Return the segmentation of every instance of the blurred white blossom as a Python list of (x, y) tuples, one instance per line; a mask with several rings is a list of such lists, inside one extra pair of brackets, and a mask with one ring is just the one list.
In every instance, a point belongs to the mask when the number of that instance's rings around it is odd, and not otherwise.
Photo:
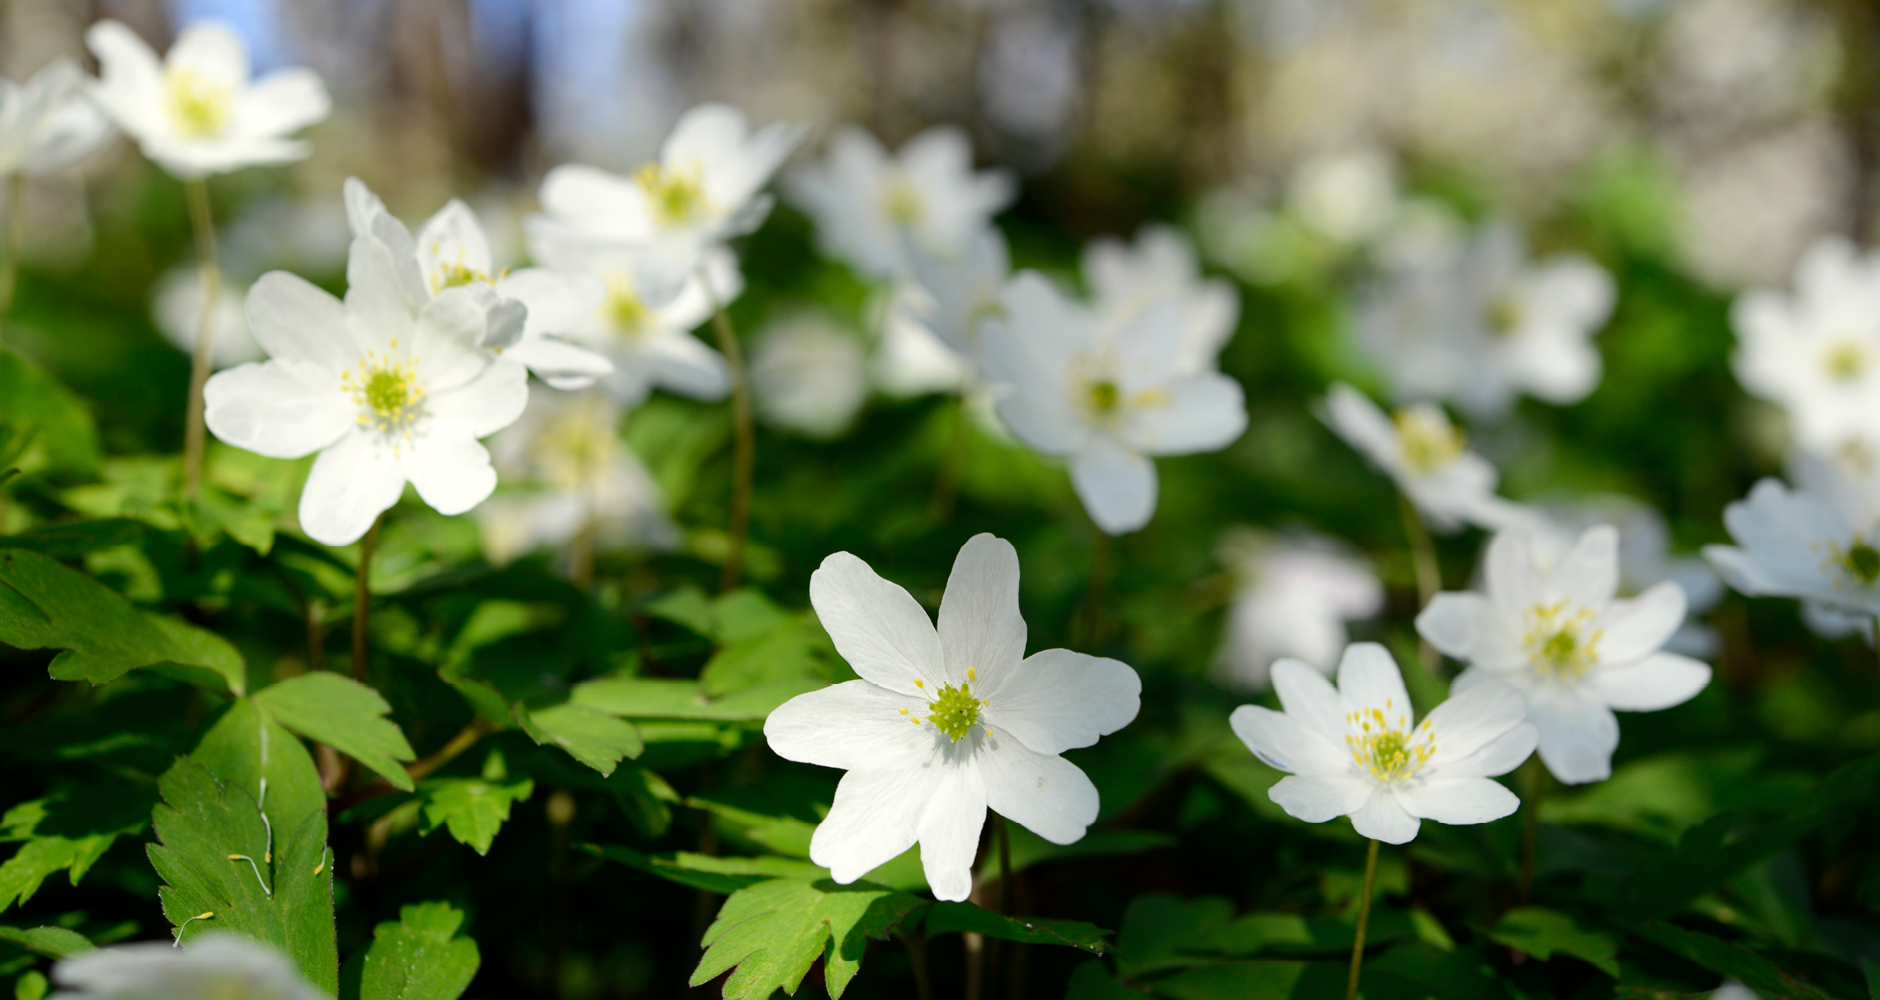
[(1286, 196), (1291, 215), (1311, 231), (1337, 244), (1351, 246), (1363, 245), (1383, 232), (1398, 207), (1397, 181), (1394, 164), (1386, 153), (1374, 146), (1363, 145), (1321, 153), (1308, 157), (1293, 172)]
[(860, 339), (821, 313), (803, 313), (774, 323), (758, 334), (748, 370), (757, 417), (769, 423), (813, 438), (834, 439), (848, 429), (867, 397), (866, 357)]
[(58, 962), (51, 977), (62, 988), (55, 1000), (326, 1000), (321, 991), (305, 981), (288, 956), (270, 946), (232, 934), (211, 932), (192, 938), (184, 948), (164, 943), (139, 943), (95, 949)]
[[(200, 276), (194, 269), (174, 269), (160, 276), (154, 292), (151, 309), (153, 322), (167, 341), (186, 355), (192, 355), (201, 321), (202, 283)], [(217, 370), (264, 358), (264, 353), (249, 329), (244, 304), (248, 288), (228, 281), (226, 277), (218, 285), (212, 363)]]
[(1467, 449), (1465, 436), (1439, 407), (1425, 403), (1406, 407), (1388, 415), (1354, 387), (1338, 382), (1329, 388), (1321, 415), (1329, 427), (1381, 471), (1388, 474), (1430, 527), (1447, 533), (1468, 524), (1494, 529), (1524, 522), (1532, 516), (1527, 510), (1494, 494), (1499, 474), (1487, 460)]
[(1225, 642), (1215, 664), (1215, 676), (1224, 684), (1247, 691), (1267, 688), (1269, 667), (1278, 659), (1290, 657), (1329, 674), (1349, 640), (1346, 621), (1374, 617), (1383, 608), (1384, 589), (1368, 563), (1325, 537), (1300, 533), (1277, 536), (1238, 527), (1225, 533), (1217, 553), (1235, 579), (1235, 592), (1226, 615)]
[(1140, 313), (1165, 299), (1174, 298), (1180, 302), (1179, 346), (1171, 370), (1182, 375), (1216, 370), (1218, 355), (1234, 331), (1239, 314), (1239, 294), (1229, 281), (1204, 278), (1192, 243), (1179, 230), (1164, 224), (1149, 224), (1139, 232), (1133, 246), (1111, 237), (1096, 238), (1085, 245), (1082, 258), (1082, 274), (1090, 289), (1097, 318), (1112, 335), (1136, 321)]
[(184, 28), (162, 61), (134, 31), (116, 20), (103, 20), (89, 28), (85, 38), (101, 67), (101, 78), (92, 85), (92, 96), (118, 127), (138, 142), (145, 156), (176, 177), (189, 180), (257, 165), (278, 164), (306, 158), (312, 147), (287, 136), (327, 117), (331, 104), (322, 80), (308, 68), (283, 69), (251, 81), (248, 54), (238, 34), (221, 22), (197, 22)]
[(1746, 499), (1731, 503), (1724, 511), (1724, 523), (1737, 547), (1715, 545), (1704, 548), (1704, 554), (1730, 587), (1748, 595), (1793, 597), (1804, 601), (1804, 619), (1816, 630), (1830, 636), (1864, 632), (1880, 609), (1880, 476), (1870, 455), (1857, 453), (1823, 456), (1798, 451), (1789, 459), (1793, 488), (1771, 477), (1757, 482)]
[(81, 69), (70, 59), (59, 58), (42, 69), (22, 85), (0, 78), (0, 178), (16, 173), (36, 176), (64, 170), (96, 152), (113, 134), (112, 126), (84, 92), (85, 78)]
[(1529, 524), (1537, 563), (1550, 566), (1563, 558), (1584, 531), (1601, 524), (1610, 524), (1618, 531), (1619, 595), (1632, 597), (1667, 579), (1678, 584), (1686, 596), (1687, 620), (1665, 644), (1664, 650), (1700, 659), (1714, 658), (1721, 645), (1720, 636), (1699, 620), (1723, 595), (1723, 583), (1700, 554), (1671, 556), (1669, 530), (1661, 513), (1641, 501), (1620, 495), (1599, 495), (1572, 503), (1545, 503), (1533, 509), (1538, 516)]
[(881, 335), (870, 361), (870, 380), (887, 395), (906, 397), (935, 393), (961, 392), (973, 370), (969, 362), (938, 336), (924, 319), (936, 315), (941, 307), (927, 290), (910, 280), (897, 283), (873, 308), (882, 310)]

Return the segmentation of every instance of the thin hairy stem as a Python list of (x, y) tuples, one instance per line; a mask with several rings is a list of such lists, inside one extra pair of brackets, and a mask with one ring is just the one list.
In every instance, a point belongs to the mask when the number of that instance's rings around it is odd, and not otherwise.
[(1519, 900), (1525, 906), (1532, 902), (1540, 816), (1548, 776), (1544, 765), (1537, 755), (1527, 760), (1528, 796), (1523, 805), (1525, 811), (1522, 866), (1519, 887)]
[(366, 682), (367, 674), (370, 600), (370, 569), (386, 514), (382, 511), (362, 540), (358, 567), (355, 576), (354, 609), (352, 628), (352, 678), (362, 683)]
[(950, 521), (956, 505), (960, 483), (963, 473), (968, 436), (967, 397), (962, 393), (955, 405), (948, 445), (939, 469), (930, 506), (930, 517), (936, 524), (944, 524)]
[(1103, 606), (1110, 567), (1112, 541), (1109, 535), (1093, 523), (1093, 538), (1090, 574), (1083, 613), (1083, 625), (1087, 644), (1093, 646), (1101, 640), (1104, 633)]
[(215, 254), (214, 221), (205, 180), (185, 181), (185, 190), (198, 253), (201, 278), (201, 309), (193, 355), (187, 403), (184, 449), (183, 489), (185, 498), (194, 499), (200, 496), (205, 443), (204, 405), (203, 390), (211, 372), (220, 280)]
[(4, 193), (4, 208), (5, 218), (4, 247), (0, 251), (0, 343), (4, 343), (4, 324), (10, 312), (17, 284), (20, 257), (23, 247), (25, 230), (24, 209), (24, 175), (17, 172), (7, 178)]
[(495, 730), (479, 717), (467, 725), (441, 748), (429, 755), (405, 766), (408, 773), (413, 780), (422, 780), (472, 747), (485, 735)]
[[(1441, 589), (1440, 567), (1432, 540), (1418, 512), (1408, 498), (1399, 493), (1400, 510), (1411, 552), (1419, 595), (1418, 610), (1427, 607)], [(1419, 639), (1420, 658), (1426, 670), (1436, 674), (1439, 664), (1437, 652), (1427, 640)]]
[(702, 267), (697, 273), (713, 308), (713, 325), (719, 348), (726, 360), (731, 380), (734, 424), (734, 482), (728, 529), (729, 545), (720, 581), (720, 592), (726, 592), (736, 588), (741, 578), (742, 566), (748, 535), (755, 462), (755, 436), (749, 385), (736, 332), (724, 305), (711, 285), (706, 271)]
[(1350, 964), (1346, 1000), (1356, 1000), (1359, 984), (1380, 846), (1380, 841), (1370, 839), (1368, 848), (1359, 915)]

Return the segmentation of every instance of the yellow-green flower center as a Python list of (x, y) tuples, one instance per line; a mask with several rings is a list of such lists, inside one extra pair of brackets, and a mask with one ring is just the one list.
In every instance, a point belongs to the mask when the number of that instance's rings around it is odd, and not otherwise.
[(883, 212), (893, 224), (903, 227), (911, 227), (918, 224), (923, 214), (923, 204), (918, 191), (904, 178), (897, 176), (889, 179), (884, 185), (881, 196)]
[(984, 702), (974, 698), (969, 683), (962, 683), (956, 686), (950, 685), (943, 686), (928, 707), (931, 713), (927, 718), (930, 723), (955, 742), (964, 737), (979, 720), (979, 712)]
[(1833, 546), (1833, 561), (1844, 573), (1864, 586), (1873, 586), (1880, 578), (1880, 551), (1862, 536), (1856, 535), (1849, 546), (1844, 550)]
[[(1353, 731), (1345, 739), (1356, 764), (1381, 782), (1412, 778), (1432, 756), (1436, 748), (1429, 721), (1414, 729), (1409, 728), (1407, 715), (1398, 714), (1394, 724), (1382, 709), (1371, 708), (1348, 713), (1347, 721)], [(1393, 703), (1387, 699), (1385, 710), (1395, 709)]]
[[(418, 360), (414, 357), (395, 361), (390, 355), (378, 352), (368, 352), (356, 368), (350, 368), (342, 373), (341, 386), (359, 409), (355, 422), (362, 427), (370, 427), (389, 434), (401, 434), (409, 439), (412, 426), (421, 413), (425, 392), (417, 377)], [(391, 347), (396, 351), (397, 343), (393, 340)]]
[(1462, 453), (1466, 442), (1465, 435), (1434, 408), (1418, 408), (1398, 410), (1393, 416), (1393, 424), (1397, 433), (1400, 454), (1408, 470), (1419, 475), (1432, 473), (1446, 466)]
[(176, 68), (166, 72), (164, 78), (165, 102), (177, 130), (186, 137), (196, 139), (218, 138), (223, 134), (232, 115), (232, 90), (228, 85), (186, 69)]
[(446, 263), (439, 266), (432, 279), (433, 292), (440, 292), (446, 289), (466, 286), (475, 283), (491, 283), (491, 276), (483, 271), (468, 267), (460, 263)]
[(1523, 647), (1533, 668), (1544, 676), (1559, 680), (1572, 680), (1582, 676), (1599, 661), (1597, 646), (1604, 630), (1587, 628), (1595, 614), (1587, 608), (1570, 609), (1569, 601), (1562, 600), (1551, 604), (1534, 606), (1526, 612), (1527, 627), (1523, 636)]
[(646, 327), (650, 312), (638, 293), (629, 275), (612, 275), (607, 280), (607, 297), (603, 306), (603, 312), (609, 324), (616, 333), (628, 339), (637, 339)]
[(1495, 295), (1487, 306), (1485, 319), (1488, 332), (1497, 337), (1509, 337), (1520, 328), (1525, 317), (1521, 304), (1512, 296), (1505, 294)]
[(1089, 398), (1091, 408), (1099, 414), (1108, 414), (1116, 408), (1119, 402), (1119, 390), (1114, 381), (1103, 379), (1089, 385)]
[(572, 490), (597, 480), (620, 451), (620, 443), (613, 426), (611, 410), (590, 405), (573, 406), (550, 425), (535, 445), (536, 459), (548, 480), (559, 489)]
[(1823, 364), (1827, 374), (1833, 382), (1851, 382), (1859, 378), (1867, 366), (1867, 353), (1859, 342), (1854, 340), (1842, 340), (1830, 347), (1823, 355)]
[(698, 170), (681, 170), (656, 163), (650, 163), (641, 168), (633, 177), (647, 196), (656, 219), (662, 226), (671, 227), (689, 222), (702, 213), (707, 204)]

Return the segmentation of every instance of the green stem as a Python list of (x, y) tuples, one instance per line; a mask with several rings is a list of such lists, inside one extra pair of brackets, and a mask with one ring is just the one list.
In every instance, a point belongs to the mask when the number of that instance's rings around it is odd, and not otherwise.
[(902, 941), (908, 952), (915, 984), (917, 1000), (932, 1000), (933, 991), (927, 959), (925, 938), (912, 936), (898, 930), (895, 935)]
[(1093, 522), (1093, 537), (1090, 575), (1083, 614), (1086, 644), (1093, 647), (1101, 640), (1103, 633), (1102, 612), (1109, 569), (1111, 542), (1111, 537)]
[(213, 216), (205, 180), (197, 179), (185, 182), (185, 191), (197, 248), (201, 278), (201, 311), (192, 359), (191, 377), (187, 403), (184, 451), (183, 490), (186, 499), (200, 497), (205, 437), (203, 390), (211, 372), (220, 281), (216, 260)]
[(713, 325), (719, 348), (726, 360), (731, 380), (734, 423), (734, 483), (728, 530), (730, 543), (720, 580), (720, 592), (733, 590), (740, 581), (745, 548), (747, 543), (754, 474), (755, 438), (749, 385), (736, 332), (723, 305), (702, 267), (697, 274), (713, 307)]
[(1519, 888), (1519, 900), (1524, 907), (1532, 902), (1534, 876), (1536, 864), (1538, 835), (1541, 809), (1547, 782), (1547, 773), (1544, 765), (1537, 755), (1527, 761), (1526, 768), (1529, 784), (1529, 793), (1525, 804), (1523, 857)]
[(1349, 972), (1346, 1000), (1356, 1000), (1358, 990), (1380, 846), (1380, 841), (1370, 840), (1368, 849), (1360, 908)]
[(938, 524), (945, 524), (951, 519), (956, 503), (965, 460), (968, 424), (967, 399), (963, 392), (957, 401), (947, 449), (940, 466), (930, 507), (930, 518)]
[[(1419, 595), (1418, 610), (1428, 606), (1441, 588), (1440, 568), (1433, 542), (1414, 506), (1406, 496), (1399, 492), (1400, 510), (1412, 557)], [(1433, 674), (1438, 671), (1439, 659), (1435, 650), (1428, 641), (1419, 639), (1420, 657), (1426, 669)]]
[(17, 172), (6, 178), (4, 197), (5, 228), (4, 237), (4, 249), (0, 251), (0, 343), (3, 343), (4, 322), (9, 314), (17, 284), (20, 254), (23, 246), (25, 229), (24, 210), (24, 175)]
[(382, 511), (362, 540), (358, 567), (355, 576), (354, 611), (352, 627), (352, 675), (355, 680), (365, 684), (367, 677), (370, 595), (370, 569), (386, 514)]

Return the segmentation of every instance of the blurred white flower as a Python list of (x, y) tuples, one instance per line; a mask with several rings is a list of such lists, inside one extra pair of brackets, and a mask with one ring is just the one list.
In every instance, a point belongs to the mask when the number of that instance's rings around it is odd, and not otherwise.
[(859, 339), (822, 314), (805, 313), (774, 323), (758, 334), (748, 373), (757, 417), (769, 423), (813, 438), (830, 439), (847, 430), (867, 396), (866, 356)]
[(712, 401), (724, 398), (731, 388), (725, 358), (691, 333), (711, 317), (716, 307), (730, 305), (743, 291), (743, 280), (734, 254), (726, 248), (712, 248), (700, 259), (697, 269), (683, 278), (676, 294), (655, 305), (642, 296), (636, 282), (641, 260), (649, 251), (584, 243), (552, 228), (530, 227), (528, 239), (532, 256), (546, 266), (595, 276), (606, 290), (597, 308), (568, 325), (565, 336), (607, 358), (613, 370), (601, 380), (622, 407), (635, 407), (656, 387), (691, 398)]
[(870, 361), (870, 381), (888, 395), (906, 397), (935, 393), (957, 393), (963, 390), (973, 369), (969, 362), (936, 334), (926, 320), (942, 311), (939, 303), (923, 287), (909, 280), (897, 283), (873, 308), (885, 310), (881, 320), (881, 336)]
[(1287, 203), (1292, 216), (1317, 235), (1343, 246), (1363, 245), (1382, 233), (1398, 208), (1397, 184), (1394, 163), (1383, 150), (1366, 145), (1315, 154), (1295, 167), (1287, 192)]
[(599, 247), (625, 247), (646, 251), (636, 258), (635, 286), (647, 301), (660, 302), (677, 293), (708, 250), (760, 226), (773, 202), (761, 189), (806, 135), (803, 126), (777, 122), (752, 132), (741, 110), (722, 104), (703, 104), (683, 114), (664, 143), (658, 160), (639, 169), (629, 178), (584, 165), (562, 165), (548, 172), (539, 191), (544, 213), (529, 219), (529, 227)]
[(156, 942), (122, 945), (92, 950), (61, 961), (54, 967), (52, 979), (63, 988), (53, 1000), (199, 1000), (212, 997), (218, 1000), (325, 1000), (323, 992), (306, 982), (288, 956), (270, 946), (232, 934), (211, 932), (192, 938), (184, 948)]
[(1073, 844), (1099, 816), (1099, 793), (1084, 772), (1059, 756), (1127, 726), (1139, 711), (1141, 681), (1128, 664), (1057, 648), (1025, 656), (1028, 630), (1019, 608), (1019, 561), (1010, 542), (982, 533), (963, 545), (951, 572), (935, 625), (908, 591), (879, 577), (862, 560), (844, 551), (828, 557), (810, 579), (811, 603), (834, 645), (860, 678), (795, 697), (770, 714), (763, 729), (771, 749), (786, 759), (846, 770), (829, 813), (811, 838), (810, 858), (846, 885), (919, 843), (927, 882), (938, 900), (964, 900), (972, 889), (971, 871), (988, 807), (1055, 844)]
[[(202, 284), (199, 274), (193, 269), (174, 269), (164, 274), (157, 282), (152, 301), (152, 318), (157, 328), (167, 341), (186, 355), (192, 355), (201, 320)], [(218, 289), (212, 363), (219, 370), (265, 357), (249, 328), (244, 307), (247, 288), (223, 280)]]
[(112, 126), (84, 92), (85, 78), (81, 69), (70, 59), (61, 58), (47, 65), (22, 86), (0, 78), (0, 178), (17, 172), (35, 176), (61, 171), (96, 152), (113, 134)]
[(426, 503), (447, 516), (466, 512), (489, 496), (497, 479), (480, 439), (515, 421), (528, 401), (527, 370), (515, 361), (494, 357), (481, 345), (487, 329), (486, 312), (470, 288), (449, 288), (415, 307), (398, 278), (399, 263), (383, 242), (355, 239), (349, 259), (347, 293), (343, 302), (297, 276), (277, 271), (262, 276), (248, 293), (247, 312), (254, 335), (272, 359), (214, 374), (204, 388), (206, 426), (222, 441), (269, 457), (296, 458), (319, 451), (298, 504), (301, 527), (310, 537), (327, 545), (348, 545), (364, 534), (379, 514), (396, 503), (409, 481)]
[(1632, 597), (1667, 579), (1678, 584), (1686, 596), (1686, 621), (1663, 646), (1664, 650), (1704, 660), (1715, 656), (1720, 647), (1720, 636), (1699, 620), (1722, 596), (1723, 584), (1701, 555), (1670, 556), (1670, 533), (1662, 515), (1648, 504), (1621, 495), (1599, 495), (1574, 503), (1546, 503), (1533, 509), (1537, 516), (1529, 525), (1536, 563), (1551, 566), (1564, 557), (1584, 531), (1601, 524), (1610, 524), (1618, 531), (1619, 595)]
[(1761, 994), (1752, 990), (1738, 981), (1726, 979), (1720, 986), (1709, 994), (1709, 1000), (1761, 1000)]
[(475, 215), (463, 201), (454, 198), (423, 224), (415, 239), (363, 182), (349, 177), (344, 186), (347, 215), (354, 237), (377, 240), (387, 248), (397, 269), (398, 288), (414, 310), (446, 291), (466, 288), (487, 317), (484, 345), (527, 367), (545, 382), (558, 389), (580, 389), (613, 370), (607, 358), (562, 338), (569, 330), (599, 309), (606, 293), (601, 281), (588, 273), (540, 268), (497, 270), (486, 235)]
[(1804, 620), (1817, 632), (1830, 636), (1869, 631), (1874, 616), (1880, 613), (1880, 473), (1871, 457), (1857, 453), (1827, 457), (1797, 451), (1789, 461), (1793, 489), (1774, 479), (1760, 480), (1746, 499), (1729, 504), (1724, 511), (1724, 524), (1738, 547), (1707, 546), (1703, 553), (1731, 587), (1747, 595), (1794, 597), (1804, 601)]
[(1832, 450), (1855, 440), (1869, 442), (1880, 440), (1880, 254), (1862, 254), (1843, 238), (1829, 236), (1813, 244), (1796, 265), (1793, 296), (1770, 290), (1748, 291), (1738, 298), (1731, 313), (1740, 346), (1732, 359), (1737, 378), (1750, 391), (1780, 405), (1789, 415), (1793, 433), (1804, 449)]
[(562, 546), (588, 531), (597, 549), (667, 551), (679, 542), (679, 532), (667, 514), (659, 487), (638, 457), (619, 439), (620, 408), (597, 388), (574, 393), (534, 393), (521, 417), (489, 440), (494, 465), (506, 484), (522, 485), (524, 490), (495, 495), (476, 510), (488, 561), (500, 565), (537, 548)]
[(1011, 172), (1003, 170), (974, 171), (971, 143), (963, 129), (943, 125), (921, 132), (890, 156), (870, 132), (855, 126), (843, 126), (832, 136), (825, 160), (797, 169), (785, 182), (790, 198), (816, 221), (819, 244), (825, 254), (847, 262), (859, 272), (879, 279), (900, 276), (908, 272), (910, 246), (941, 259), (965, 253), (967, 241), (1015, 198), (1017, 184)]
[(1412, 726), (1412, 708), (1398, 665), (1381, 645), (1361, 642), (1347, 647), (1338, 668), (1336, 688), (1320, 671), (1294, 660), (1281, 660), (1273, 666), (1273, 681), (1284, 711), (1244, 704), (1229, 716), (1232, 730), (1262, 762), (1290, 774), (1269, 789), (1269, 798), (1295, 818), (1315, 824), (1348, 815), (1360, 836), (1398, 845), (1415, 839), (1423, 819), (1454, 825), (1485, 823), (1512, 814), (1520, 805), (1516, 796), (1491, 778), (1515, 769), (1535, 750), (1536, 726), (1525, 721), (1521, 694), (1506, 685), (1488, 682), (1457, 693)]
[(1240, 436), (1247, 424), (1243, 389), (1234, 379), (1215, 371), (1186, 372), (1177, 368), (1186, 328), (1181, 300), (1170, 296), (1136, 310), (1129, 323), (1107, 326), (1088, 308), (1069, 299), (1038, 272), (1024, 271), (1011, 280), (1002, 298), (1003, 313), (986, 319), (980, 335), (987, 377), (1008, 387), (998, 401), (999, 414), (1018, 438), (1042, 454), (1068, 456), (1075, 491), (1099, 528), (1112, 536), (1140, 529), (1154, 516), (1158, 477), (1151, 456), (1191, 454), (1222, 449)]
[(1388, 416), (1357, 389), (1343, 383), (1335, 383), (1325, 396), (1323, 418), (1329, 427), (1381, 471), (1387, 473), (1432, 529), (1451, 533), (1467, 523), (1493, 529), (1523, 522), (1532, 516), (1523, 508), (1494, 494), (1498, 473), (1486, 459), (1467, 449), (1464, 435), (1439, 407), (1426, 403), (1403, 408)]
[(1276, 537), (1249, 529), (1234, 528), (1224, 535), (1217, 554), (1236, 579), (1235, 593), (1227, 613), (1225, 645), (1215, 663), (1215, 675), (1222, 683), (1244, 690), (1263, 690), (1268, 684), (1268, 670), (1275, 660), (1291, 657), (1329, 674), (1349, 640), (1346, 621), (1371, 617), (1382, 611), (1383, 588), (1368, 563), (1320, 535), (1296, 534)]
[(1216, 370), (1218, 355), (1232, 334), (1239, 316), (1239, 294), (1229, 281), (1203, 278), (1193, 245), (1179, 230), (1164, 224), (1150, 224), (1140, 231), (1133, 246), (1111, 237), (1100, 237), (1085, 244), (1081, 269), (1092, 294), (1098, 321), (1113, 334), (1134, 322), (1140, 312), (1171, 296), (1180, 302), (1179, 346), (1171, 370), (1182, 375)]
[(972, 370), (978, 369), (980, 351), (979, 332), (985, 320), (1003, 311), (1001, 296), (1011, 273), (1006, 239), (996, 227), (986, 226), (969, 237), (962, 251), (951, 256), (934, 256), (915, 247), (910, 257), (914, 279), (927, 298), (914, 300), (916, 317)]
[(94, 99), (119, 128), (138, 142), (145, 156), (177, 178), (189, 180), (257, 165), (278, 164), (303, 159), (310, 153), (310, 144), (285, 137), (327, 117), (331, 107), (327, 92), (318, 75), (305, 68), (283, 69), (251, 82), (248, 55), (240, 37), (224, 23), (205, 21), (185, 26), (161, 63), (151, 48), (125, 24), (106, 19), (88, 28), (86, 40), (101, 67), (101, 79), (90, 88)]
[(1527, 262), (1519, 233), (1507, 223), (1492, 223), (1480, 229), (1459, 253), (1399, 269), (1361, 303), (1357, 325), (1358, 341), (1382, 363), (1398, 400), (1443, 399), (1476, 417), (1495, 418), (1506, 413), (1520, 392), (1561, 406), (1582, 400), (1599, 383), (1602, 361), (1590, 338), (1611, 313), (1615, 292), (1611, 276), (1585, 256), (1563, 255), (1533, 265)]
[(1612, 710), (1656, 711), (1684, 703), (1708, 685), (1712, 670), (1703, 663), (1660, 649), (1685, 620), (1685, 593), (1675, 582), (1661, 582), (1634, 598), (1616, 598), (1619, 581), (1618, 531), (1607, 525), (1585, 531), (1570, 550), (1551, 563), (1538, 562), (1532, 536), (1521, 530), (1500, 532), (1491, 540), (1485, 561), (1485, 593), (1445, 592), (1437, 595), (1415, 620), (1418, 633), (1440, 651), (1468, 664), (1452, 688), (1459, 693), (1491, 680), (1509, 683), (1526, 697), (1528, 717), (1539, 729), (1541, 758), (1556, 778), (1571, 785), (1607, 779), (1620, 733)]

